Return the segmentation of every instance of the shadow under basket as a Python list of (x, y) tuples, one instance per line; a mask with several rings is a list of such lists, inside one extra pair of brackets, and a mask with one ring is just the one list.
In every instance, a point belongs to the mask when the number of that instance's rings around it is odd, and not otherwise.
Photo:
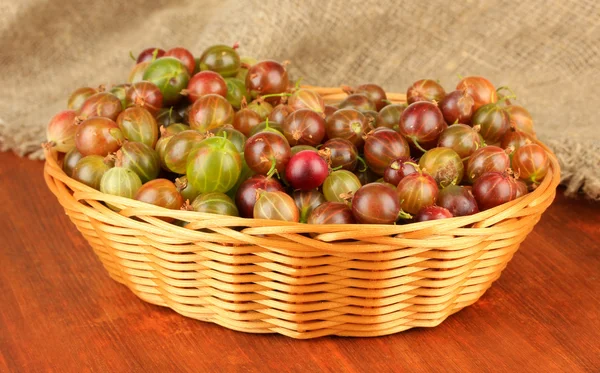
[[(403, 225), (312, 225), (268, 220), (248, 219), (186, 211), (169, 210), (130, 199), (104, 194), (72, 179), (63, 172), (57, 152), (47, 149), (44, 173), (46, 183), (72, 221), (90, 244), (112, 278), (125, 285), (140, 298), (150, 303), (168, 307), (187, 317), (215, 323), (234, 330), (253, 333), (278, 333), (294, 338), (306, 339), (329, 335), (366, 337), (386, 335), (417, 327), (434, 327), (450, 315), (477, 301), (499, 276), (530, 231), (553, 200), (560, 177), (559, 164), (551, 151), (541, 144), (547, 150), (552, 167), (537, 189), (521, 198), (475, 215)], [(327, 102), (339, 101), (346, 95), (338, 88), (317, 88)], [(190, 223), (185, 228), (163, 221), (159, 217), (170, 217)], [(402, 102), (405, 97), (401, 94), (389, 94), (391, 102)], [(122, 209), (117, 213), (104, 205), (108, 202)]]

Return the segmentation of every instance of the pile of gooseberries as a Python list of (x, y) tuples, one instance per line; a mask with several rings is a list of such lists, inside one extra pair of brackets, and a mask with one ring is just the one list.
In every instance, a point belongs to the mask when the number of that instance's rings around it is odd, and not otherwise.
[[(167, 209), (185, 209), (206, 213), (317, 224), (402, 224), (471, 215), (519, 198), (536, 188), (549, 172), (549, 156), (536, 139), (531, 116), (525, 108), (512, 103), (515, 94), (503, 94), (487, 79), (477, 76), (462, 77), (453, 91), (448, 92), (434, 79), (420, 79), (407, 88), (407, 103), (390, 103), (383, 88), (373, 83), (341, 88), (349, 95), (339, 103), (326, 103), (320, 93), (291, 81), (285, 63), (239, 56), (238, 46), (213, 45), (196, 57), (187, 49), (180, 47), (170, 49), (148, 48), (140, 53), (126, 83), (105, 87), (80, 87), (67, 99), (67, 108), (54, 116), (48, 125), (46, 146), (60, 153), (64, 172), (77, 181), (105, 193), (133, 199)], [(108, 208), (119, 209), (116, 204), (107, 204)], [(163, 216), (164, 221), (178, 223)]]

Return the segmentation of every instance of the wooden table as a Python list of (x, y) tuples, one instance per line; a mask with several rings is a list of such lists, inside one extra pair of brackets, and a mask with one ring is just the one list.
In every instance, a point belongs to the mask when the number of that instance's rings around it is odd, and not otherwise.
[(7, 153), (0, 153), (0, 356), (0, 372), (41, 371), (149, 372), (156, 371), (220, 372), (225, 371), (262, 372), (272, 371), (351, 372), (373, 371), (540, 372), (600, 372), (600, 204), (582, 200), (566, 199), (561, 193), (520, 249), (501, 277), (478, 303), (452, 316), (434, 329), (416, 329), (390, 336), (374, 338), (343, 338), (329, 337), (305, 341), (274, 335), (253, 335), (228, 330), (219, 326), (188, 319), (168, 309), (144, 303), (123, 287), (110, 279), (86, 242), (71, 223), (54, 197), (47, 189), (42, 178), (42, 162), (28, 161)]

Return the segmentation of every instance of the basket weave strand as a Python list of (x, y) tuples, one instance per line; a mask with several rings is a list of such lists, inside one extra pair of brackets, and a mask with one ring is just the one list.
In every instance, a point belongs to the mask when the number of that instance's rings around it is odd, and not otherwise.
[[(377, 336), (395, 333), (415, 327), (434, 327), (450, 315), (477, 301), (499, 276), (530, 231), (553, 200), (560, 177), (559, 164), (546, 146), (552, 168), (537, 189), (521, 198), (471, 216), (403, 225), (315, 225), (233, 217), (165, 209), (129, 199), (104, 194), (70, 178), (63, 172), (56, 152), (46, 149), (45, 181), (71, 220), (88, 241), (112, 278), (125, 285), (146, 302), (168, 307), (185, 316), (215, 323), (234, 330), (256, 333), (278, 333), (295, 338), (313, 338), (328, 335), (353, 336)], [(347, 95), (339, 88), (309, 87), (321, 93), (327, 103), (339, 102)], [(158, 218), (167, 216), (190, 223), (183, 227), (168, 223)], [(388, 94), (391, 102), (404, 102), (405, 96), (401, 94)], [(116, 213), (103, 204), (108, 201), (122, 210)]]

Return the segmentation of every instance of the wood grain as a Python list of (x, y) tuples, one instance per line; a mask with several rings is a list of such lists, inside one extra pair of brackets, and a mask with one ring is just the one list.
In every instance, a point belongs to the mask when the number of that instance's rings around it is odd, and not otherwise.
[(25, 160), (8, 153), (0, 153), (0, 321), (0, 372), (56, 371), (131, 372), (169, 371), (200, 372), (230, 371), (265, 372), (325, 371), (330, 372), (395, 371), (426, 372), (430, 371), (471, 372), (598, 372), (600, 368), (600, 206), (588, 201), (567, 199), (560, 193), (497, 282), (476, 304), (460, 312), (433, 329), (415, 329), (391, 336), (374, 338), (323, 338), (305, 341), (274, 335), (244, 334), (183, 317), (170, 310), (144, 303), (123, 287), (110, 279), (85, 241), (70, 222), (42, 180), (42, 163)]

